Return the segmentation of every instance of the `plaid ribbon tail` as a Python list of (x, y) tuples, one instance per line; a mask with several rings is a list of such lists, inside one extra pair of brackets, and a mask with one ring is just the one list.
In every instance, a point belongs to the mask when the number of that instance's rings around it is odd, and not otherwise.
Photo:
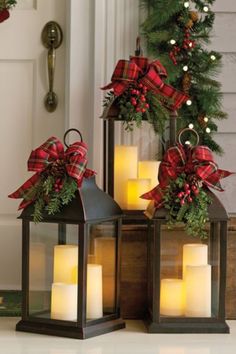
[(155, 203), (155, 205), (158, 209), (158, 207), (162, 206), (163, 199), (164, 193), (163, 189), (159, 186), (161, 185), (158, 185), (150, 191), (140, 196), (140, 198), (148, 200), (153, 200)]

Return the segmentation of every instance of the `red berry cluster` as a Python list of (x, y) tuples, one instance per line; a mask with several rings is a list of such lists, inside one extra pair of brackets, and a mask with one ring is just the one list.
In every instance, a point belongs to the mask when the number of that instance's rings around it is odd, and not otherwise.
[(194, 184), (190, 185), (187, 183), (185, 183), (184, 187), (184, 191), (180, 191), (177, 195), (177, 196), (180, 200), (180, 205), (183, 206), (186, 202), (191, 203), (193, 202), (193, 197), (198, 195), (199, 194), (199, 190), (197, 186)]
[(195, 41), (190, 39), (191, 34), (190, 33), (189, 29), (185, 29), (184, 39), (182, 44), (182, 48), (187, 50), (191, 50), (193, 49), (195, 45)]
[(138, 87), (131, 87), (130, 90), (130, 102), (134, 107), (136, 112), (139, 113), (137, 112), (145, 113), (148, 108), (149, 110), (149, 104), (147, 103), (146, 96), (148, 89), (146, 86), (141, 83), (140, 83), (136, 86)]
[(189, 29), (185, 29), (184, 38), (184, 39), (181, 46), (180, 47), (176, 45), (174, 46), (173, 47), (169, 54), (170, 58), (174, 64), (175, 65), (177, 65), (177, 57), (181, 50), (185, 50), (189, 51), (193, 49), (195, 46), (195, 41), (190, 39), (191, 34)]
[(56, 193), (60, 192), (63, 186), (63, 180), (61, 178), (57, 178), (55, 182), (54, 187), (55, 192), (58, 192)]

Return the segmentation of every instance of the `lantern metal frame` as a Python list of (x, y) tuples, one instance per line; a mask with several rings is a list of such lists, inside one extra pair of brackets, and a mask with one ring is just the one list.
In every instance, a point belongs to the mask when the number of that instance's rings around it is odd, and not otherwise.
[[(58, 224), (58, 244), (66, 244), (65, 233), (67, 224), (78, 225), (78, 245), (79, 243), (78, 279), (77, 322), (52, 319), (37, 318), (29, 314), (29, 275), (30, 267), (29, 263), (30, 249), (30, 222), (32, 222), (33, 204), (24, 209), (19, 219), (22, 219), (22, 319), (16, 324), (16, 331), (22, 331), (43, 334), (67, 337), (71, 338), (84, 339), (120, 329), (125, 327), (125, 323), (120, 316), (120, 254), (122, 211), (112, 198), (97, 187), (95, 183), (95, 178), (93, 177), (88, 179), (84, 179), (82, 187), (76, 193), (76, 197), (57, 214), (53, 215), (44, 214), (43, 223), (54, 223)], [(86, 320), (86, 294), (88, 245), (89, 225), (114, 221), (116, 226), (115, 234), (116, 238), (115, 247), (116, 262), (115, 267), (115, 312), (94, 320)]]
[[(161, 226), (167, 223), (167, 219), (168, 211), (164, 208), (156, 210), (152, 201), (145, 213), (149, 220), (148, 245), (148, 303), (146, 324), (149, 333), (229, 333), (229, 327), (225, 321), (225, 300), (226, 278), (227, 239), (227, 228), (228, 216), (226, 210), (219, 200), (213, 193), (209, 191), (209, 195), (213, 202), (209, 207), (209, 221), (210, 225), (209, 244), (209, 252), (210, 258), (214, 256), (215, 252), (219, 252), (219, 278), (218, 301), (218, 307), (216, 317), (174, 317), (162, 316), (160, 313), (160, 296), (161, 274)], [(218, 224), (219, 226), (219, 250), (215, 249), (215, 242)], [(213, 284), (214, 274), (212, 274), (212, 280), (211, 287)], [(212, 291), (212, 297), (214, 295)]]

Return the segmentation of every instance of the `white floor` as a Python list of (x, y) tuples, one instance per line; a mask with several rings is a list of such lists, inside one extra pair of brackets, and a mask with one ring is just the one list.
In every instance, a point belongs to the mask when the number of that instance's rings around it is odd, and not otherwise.
[(0, 318), (0, 354), (134, 354), (229, 354), (236, 354), (236, 321), (227, 321), (231, 329), (231, 334), (180, 334), (176, 335), (164, 334), (149, 334), (145, 333), (145, 327), (141, 321), (127, 321), (127, 328), (123, 330), (118, 331), (97, 337), (82, 341), (78, 340), (16, 332), (14, 330), (17, 318)]

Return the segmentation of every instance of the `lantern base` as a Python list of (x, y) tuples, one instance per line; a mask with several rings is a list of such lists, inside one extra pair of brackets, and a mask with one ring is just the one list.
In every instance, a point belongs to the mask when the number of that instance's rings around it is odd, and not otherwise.
[(39, 334), (48, 335), (78, 339), (85, 339), (107, 333), (124, 328), (125, 328), (125, 322), (121, 318), (113, 320), (94, 324), (83, 328), (79, 328), (74, 326), (64, 325), (60, 325), (52, 323), (35, 322), (24, 320), (19, 321), (16, 325), (16, 331), (35, 333)]
[(186, 318), (185, 322), (176, 320), (175, 321), (171, 321), (159, 323), (151, 322), (146, 322), (147, 328), (148, 333), (230, 333), (230, 329), (226, 322), (220, 322), (214, 319), (200, 318), (194, 320), (190, 318)]

